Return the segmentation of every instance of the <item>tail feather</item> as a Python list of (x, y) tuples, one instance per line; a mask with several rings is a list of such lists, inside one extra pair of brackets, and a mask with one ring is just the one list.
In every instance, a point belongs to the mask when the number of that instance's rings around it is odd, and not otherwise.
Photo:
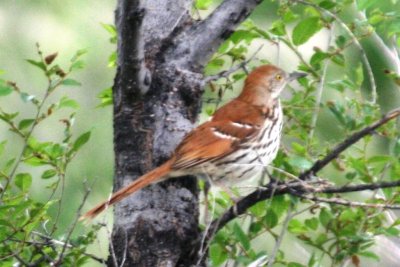
[(80, 217), (80, 220), (88, 219), (92, 219), (110, 206), (118, 202), (137, 191), (145, 187), (150, 184), (161, 181), (163, 177), (169, 173), (171, 169), (172, 160), (169, 160), (162, 165), (151, 171), (145, 174), (125, 187), (114, 193), (108, 200), (101, 203)]

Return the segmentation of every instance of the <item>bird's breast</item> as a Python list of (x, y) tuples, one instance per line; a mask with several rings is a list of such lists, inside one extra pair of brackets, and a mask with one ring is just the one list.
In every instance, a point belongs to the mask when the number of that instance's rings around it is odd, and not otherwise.
[(278, 102), (278, 105), (272, 113), (266, 119), (263, 125), (256, 136), (240, 145), (240, 147), (228, 156), (218, 161), (203, 165), (211, 179), (216, 182), (228, 182), (242, 181), (253, 177), (262, 172), (263, 169), (271, 163), (276, 156), (279, 148), (282, 125), (283, 120), (281, 107)]

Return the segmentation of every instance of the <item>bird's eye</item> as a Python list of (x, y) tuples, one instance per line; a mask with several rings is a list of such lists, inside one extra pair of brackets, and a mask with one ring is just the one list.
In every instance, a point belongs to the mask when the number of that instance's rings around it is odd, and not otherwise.
[(275, 79), (279, 81), (282, 80), (282, 75), (278, 74), (275, 76)]

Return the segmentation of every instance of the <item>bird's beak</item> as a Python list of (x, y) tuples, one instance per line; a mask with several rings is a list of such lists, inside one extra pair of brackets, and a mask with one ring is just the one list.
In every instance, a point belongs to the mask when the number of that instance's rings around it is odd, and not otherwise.
[(289, 74), (288, 80), (289, 82), (297, 79), (303, 77), (307, 76), (307, 73), (299, 72), (293, 72)]

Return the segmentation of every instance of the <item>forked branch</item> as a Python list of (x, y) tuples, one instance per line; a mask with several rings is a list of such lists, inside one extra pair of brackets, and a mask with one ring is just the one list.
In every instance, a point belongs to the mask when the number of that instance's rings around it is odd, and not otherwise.
[[(301, 181), (295, 180), (285, 183), (271, 183), (251, 193), (243, 198), (221, 215), (222, 216), (212, 222), (206, 234), (205, 243), (209, 242), (214, 234), (223, 227), (230, 221), (245, 213), (247, 209), (260, 201), (268, 199), (274, 196), (289, 194), (300, 196), (304, 196), (310, 192), (308, 188), (313, 188), (313, 182), (309, 181), (311, 177), (325, 167), (341, 153), (365, 136), (373, 134), (376, 129), (390, 121), (400, 116), (400, 107), (387, 113), (379, 120), (350, 136), (342, 142), (338, 144), (335, 148), (322, 159), (316, 161), (312, 167), (298, 176)], [(316, 189), (312, 189), (312, 193), (343, 193), (378, 189), (383, 188), (400, 187), (400, 180), (396, 181), (354, 185), (348, 185), (339, 187), (333, 186), (321, 186)]]

